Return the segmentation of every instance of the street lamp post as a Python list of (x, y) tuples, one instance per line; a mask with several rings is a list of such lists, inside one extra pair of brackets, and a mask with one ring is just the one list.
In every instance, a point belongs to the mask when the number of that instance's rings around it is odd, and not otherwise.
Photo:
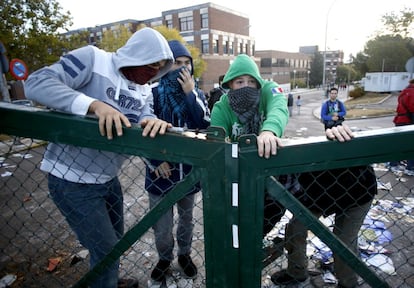
[(309, 90), (309, 77), (311, 72), (308, 70), (307, 73), (307, 87)]
[(329, 14), (336, 0), (334, 0), (331, 4), (327, 12), (326, 17), (325, 34), (324, 52), (323, 55), (323, 80), (322, 78), (323, 84), (322, 82), (323, 89), (325, 89), (326, 81), (326, 58), (327, 40), (328, 22), (329, 18)]
[(293, 70), (294, 78), (293, 85), (293, 89), (295, 89), (296, 85), (296, 70)]

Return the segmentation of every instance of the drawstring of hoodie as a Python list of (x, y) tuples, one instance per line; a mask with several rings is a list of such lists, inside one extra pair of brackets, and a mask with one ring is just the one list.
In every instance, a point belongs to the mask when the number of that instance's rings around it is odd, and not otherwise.
[(120, 75), (119, 74), (117, 83), (116, 88), (116, 92), (114, 98), (114, 100), (118, 102), (119, 101), (119, 97), (122, 81), (122, 76)]

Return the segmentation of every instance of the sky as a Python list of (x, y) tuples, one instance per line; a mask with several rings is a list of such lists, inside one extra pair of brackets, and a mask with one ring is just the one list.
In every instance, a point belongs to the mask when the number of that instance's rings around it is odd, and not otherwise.
[[(354, 55), (364, 49), (365, 43), (383, 27), (381, 17), (392, 12), (398, 15), (400, 11), (406, 7), (414, 11), (414, 0), (406, 0), (381, 1), (375, 0), (291, 0), (284, 1), (266, 0), (244, 1), (236, 0), (217, 0), (211, 2), (241, 13), (250, 19), (250, 36), (255, 38), (256, 50), (276, 50), (290, 52), (299, 52), (299, 47), (318, 45), (320, 51), (327, 50), (343, 50), (345, 61), (349, 59), (350, 54)], [(137, 0), (118, 0), (111, 2), (99, 0), (57, 0), (65, 11), (70, 11), (74, 23), (69, 29), (71, 30), (99, 25), (127, 19), (142, 20), (161, 16), (162, 11), (182, 8), (209, 2), (210, 1), (184, 0), (167, 1), (163, 0), (151, 0), (143, 5), (143, 1)]]

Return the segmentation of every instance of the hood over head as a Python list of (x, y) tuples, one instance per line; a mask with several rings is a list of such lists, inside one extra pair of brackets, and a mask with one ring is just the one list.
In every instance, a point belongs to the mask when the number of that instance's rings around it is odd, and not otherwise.
[(230, 66), (224, 77), (222, 85), (223, 88), (228, 89), (230, 88), (228, 84), (232, 80), (236, 78), (244, 75), (248, 75), (256, 79), (258, 83), (258, 87), (261, 88), (263, 85), (263, 80), (260, 74), (257, 64), (248, 55), (244, 54), (239, 54)]
[(185, 46), (184, 44), (177, 40), (172, 40), (168, 41), (169, 46), (173, 54), (175, 60), (179, 57), (180, 57), (184, 56), (189, 58), (191, 62), (191, 75), (193, 75), (194, 69), (193, 63), (193, 59), (190, 52), (189, 51)]
[(173, 63), (174, 59), (171, 49), (169, 47), (167, 40), (157, 31), (151, 28), (145, 27), (135, 32), (129, 39), (124, 46), (120, 47), (113, 55), (113, 61), (115, 66), (118, 71), (123, 67), (145, 66), (163, 60), (168, 60), (165, 66), (159, 70), (158, 74), (149, 81), (155, 80), (161, 77), (169, 71)]

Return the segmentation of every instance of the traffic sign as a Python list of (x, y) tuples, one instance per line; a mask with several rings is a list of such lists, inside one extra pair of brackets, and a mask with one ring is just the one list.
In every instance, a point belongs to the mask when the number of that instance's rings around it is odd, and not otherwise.
[(17, 80), (26, 80), (28, 76), (28, 70), (27, 66), (24, 61), (16, 58), (10, 61), (10, 68), (9, 66), (10, 74)]

